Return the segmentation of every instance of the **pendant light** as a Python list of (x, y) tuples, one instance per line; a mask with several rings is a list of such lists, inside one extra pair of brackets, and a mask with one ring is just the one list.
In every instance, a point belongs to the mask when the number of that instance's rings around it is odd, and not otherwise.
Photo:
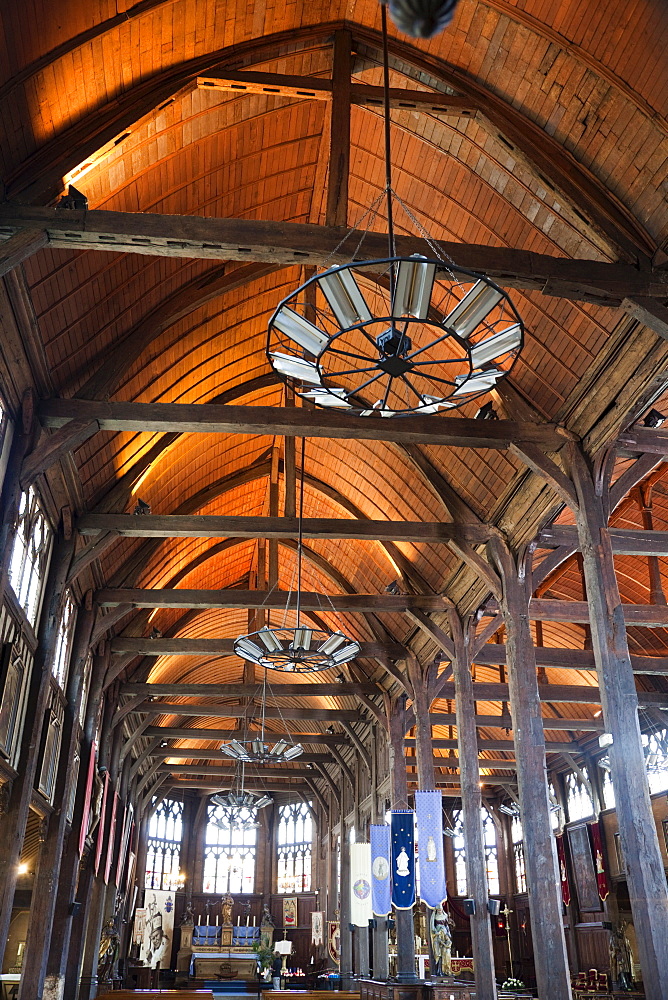
[[(329, 632), (322, 629), (314, 629), (302, 621), (301, 607), (302, 585), (304, 485), (305, 465), (305, 439), (302, 438), (301, 457), (300, 496), (298, 523), (296, 617), (296, 627), (273, 627), (268, 624), (258, 631), (238, 637), (233, 644), (234, 652), (242, 658), (270, 669), (293, 673), (309, 673), (339, 667), (358, 656), (361, 648), (358, 642), (350, 638), (340, 631)], [(289, 594), (285, 612), (289, 611)]]
[[(383, 259), (349, 262), (316, 275), (281, 301), (268, 323), (267, 356), (276, 373), (299, 394), (316, 405), (368, 417), (434, 413), (463, 406), (490, 391), (507, 376), (523, 345), (523, 322), (508, 295), (487, 276), (461, 268), (439, 256), (439, 250), (392, 188), (390, 133), (389, 74), (386, 7), (382, 5), (383, 42), (385, 155), (388, 255)], [(435, 257), (396, 255), (394, 231), (394, 200), (398, 202), (432, 248)]]

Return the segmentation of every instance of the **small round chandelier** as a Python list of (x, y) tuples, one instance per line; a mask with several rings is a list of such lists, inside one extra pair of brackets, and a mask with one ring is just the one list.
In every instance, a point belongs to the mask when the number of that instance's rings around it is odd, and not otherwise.
[(211, 797), (211, 802), (220, 808), (221, 814), (213, 819), (214, 824), (222, 829), (241, 830), (249, 830), (259, 826), (256, 816), (258, 810), (267, 806), (272, 802), (271, 797), (264, 793), (258, 793), (250, 791), (245, 788), (245, 763), (239, 760), (232, 788), (218, 793)]
[(358, 262), (337, 266), (315, 276), (280, 303), (269, 323), (267, 353), (274, 370), (306, 399), (319, 406), (342, 409), (360, 416), (426, 414), (459, 407), (486, 393), (508, 374), (523, 344), (523, 324), (508, 295), (487, 277), (468, 272), (445, 261), (416, 256)]
[(302, 673), (320, 671), (340, 666), (359, 655), (361, 645), (338, 631), (333, 633), (301, 626), (294, 628), (266, 627), (254, 633), (237, 638), (234, 643), (234, 651), (238, 656), (265, 667), (286, 672)]

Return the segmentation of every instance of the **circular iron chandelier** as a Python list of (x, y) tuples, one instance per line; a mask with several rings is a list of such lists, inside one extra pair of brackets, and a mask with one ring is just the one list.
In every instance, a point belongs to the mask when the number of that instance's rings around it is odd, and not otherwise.
[(237, 638), (234, 643), (234, 652), (240, 657), (268, 668), (287, 672), (302, 673), (320, 671), (340, 666), (359, 655), (360, 647), (358, 642), (350, 639), (339, 631), (332, 633), (299, 625), (295, 628), (266, 627), (254, 633)]
[(428, 414), (461, 406), (488, 392), (508, 374), (523, 344), (523, 322), (507, 294), (487, 277), (456, 267), (448, 262), (414, 255), (350, 263), (332, 268), (310, 279), (280, 303), (269, 323), (267, 353), (274, 370), (306, 399), (321, 407), (339, 408), (361, 416), (376, 414), (387, 417), (417, 413)]
[[(390, 417), (412, 414), (432, 414), (464, 405), (489, 391), (508, 374), (523, 344), (524, 328), (520, 317), (508, 295), (485, 275), (463, 269), (440, 257), (440, 251), (392, 188), (389, 65), (386, 4), (381, 4), (383, 47), (384, 148), (388, 251), (385, 259), (357, 261), (333, 267), (307, 281), (282, 301), (268, 322), (267, 357), (275, 372), (304, 398), (321, 407), (337, 408), (357, 415)], [(395, 0), (416, 32), (427, 37), (452, 16), (453, 0)], [(397, 255), (395, 243), (393, 198), (398, 201), (433, 251), (434, 257)]]
[(211, 802), (222, 810), (222, 816), (212, 819), (215, 825), (222, 829), (241, 830), (249, 830), (259, 826), (256, 816), (257, 810), (265, 807), (272, 802), (271, 797), (264, 793), (251, 792), (245, 788), (245, 763), (239, 760), (232, 789), (221, 791), (211, 797)]

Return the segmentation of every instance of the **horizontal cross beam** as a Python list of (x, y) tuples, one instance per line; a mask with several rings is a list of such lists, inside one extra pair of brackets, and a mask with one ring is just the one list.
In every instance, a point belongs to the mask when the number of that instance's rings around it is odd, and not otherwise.
[[(584, 624), (589, 624), (590, 620), (588, 603), (584, 601), (572, 601), (532, 598), (529, 609), (529, 617), (535, 620)], [(652, 627), (668, 627), (668, 607), (657, 605), (634, 605), (626, 604), (622, 606), (626, 626)]]
[[(135, 608), (175, 608), (182, 609), (235, 608), (296, 609), (296, 593), (288, 593), (281, 591), (268, 591), (231, 589), (209, 590), (165, 589), (161, 590), (120, 588), (120, 589), (105, 588), (95, 592), (94, 601), (102, 607), (116, 607), (120, 605), (128, 605)], [(322, 612), (328, 610), (370, 613), (382, 612), (399, 613), (414, 607), (435, 611), (443, 611), (446, 605), (444, 599), (437, 595), (411, 595), (373, 594), (331, 595), (303, 593), (301, 597), (301, 610)]]
[[(496, 751), (514, 752), (514, 741), (510, 738), (500, 740), (491, 740), (479, 739), (477, 743), (479, 752)], [(458, 741), (454, 739), (450, 739), (432, 738), (432, 747), (435, 749), (453, 749), (458, 756)], [(565, 747), (572, 751), (573, 747), (571, 743), (559, 743), (546, 742), (547, 752), (551, 752), (560, 753), (565, 752)], [(415, 748), (416, 742), (414, 738), (406, 738), (404, 743), (407, 748)], [(445, 758), (437, 758), (442, 761)]]
[[(156, 758), (186, 760), (219, 760), (229, 765), (230, 758), (217, 749), (156, 747), (145, 756)], [(323, 753), (304, 753), (297, 759), (296, 763), (334, 763), (335, 759), (332, 755)], [(487, 766), (515, 765), (515, 759), (483, 757), (481, 752), (478, 758)], [(435, 766), (448, 767), (451, 761), (453, 767), (458, 766), (458, 755), (451, 757), (434, 755), (433, 759)], [(414, 766), (417, 759), (407, 754), (406, 759), (407, 765)], [(236, 734), (230, 733), (230, 737)]]
[[(557, 718), (543, 717), (543, 726), (545, 730), (562, 731), (585, 731), (604, 732), (603, 720), (599, 718), (584, 719), (568, 718)], [(476, 726), (480, 728), (498, 728), (512, 730), (513, 726), (511, 716), (482, 715), (476, 715), (475, 720)], [(457, 722), (455, 713), (448, 713), (430, 712), (430, 719), (433, 726), (456, 726)], [(573, 745), (569, 745), (571, 750)]]
[[(349, 262), (353, 246), (344, 240), (346, 229), (299, 223), (274, 222), (262, 220), (205, 218), (198, 216), (169, 216), (152, 213), (126, 213), (95, 210), (66, 210), (8, 203), (0, 206), (0, 238), (8, 239), (25, 229), (45, 232), (50, 247), (125, 252), (148, 255), (225, 260), (259, 261), (280, 266), (302, 265), (325, 266)], [(440, 247), (457, 266), (485, 273), (504, 286), (548, 291), (553, 296), (620, 305), (623, 299), (636, 296), (668, 298), (668, 275), (659, 271), (642, 271), (626, 264), (562, 258), (502, 247), (441, 242)], [(434, 254), (427, 241), (419, 237), (397, 235), (396, 242), (399, 255), (421, 254), (430, 257)], [(386, 258), (387, 234), (370, 232), (365, 235), (364, 249), (365, 259)]]
[[(614, 554), (619, 555), (648, 556), (668, 556), (668, 531), (662, 531), (634, 529), (609, 528), (609, 534)], [(561, 525), (554, 525), (541, 531), (538, 538), (539, 547), (550, 548), (558, 548), (564, 545), (570, 545), (579, 549), (577, 529), (575, 526)]]
[(38, 407), (38, 416), (44, 427), (57, 428), (70, 420), (97, 420), (102, 431), (205, 433), (301, 436), (354, 440), (374, 440), (405, 444), (425, 444), (472, 448), (506, 449), (516, 442), (534, 444), (554, 451), (573, 438), (571, 433), (557, 425), (501, 420), (491, 421), (443, 416), (436, 417), (413, 415), (394, 421), (373, 415), (366, 417), (295, 407), (248, 407), (218, 404), (138, 403), (55, 398), (42, 401)]
[[(252, 698), (260, 693), (261, 684), (236, 684), (142, 683), (130, 683), (122, 685), (121, 694), (132, 695), (142, 694), (156, 697), (171, 696), (199, 696), (233, 698), (243, 697)], [(348, 683), (311, 683), (307, 681), (303, 683), (278, 683), (272, 686), (269, 697), (276, 698), (288, 697), (295, 698), (326, 697), (336, 697), (381, 694), (381, 689), (375, 684), (370, 682)]]
[[(94, 535), (110, 531), (124, 537), (157, 538), (218, 538), (227, 537), (273, 539), (296, 538), (299, 532), (299, 519), (288, 517), (257, 517), (200, 515), (146, 515), (93, 513), (83, 515), (76, 524), (81, 535)], [(311, 539), (344, 539), (411, 542), (449, 542), (455, 540), (471, 544), (480, 544), (501, 533), (492, 527), (483, 523), (458, 524), (442, 522), (379, 521), (336, 518), (304, 518), (302, 529), (303, 537)]]
[[(245, 718), (248, 712), (248, 706), (209, 705), (186, 703), (167, 703), (143, 701), (131, 706), (130, 712), (152, 715), (165, 715), (234, 718)], [(351, 722), (360, 721), (359, 711), (334, 709), (278, 707), (268, 706), (264, 709), (265, 717), (331, 722), (342, 721)]]
[[(156, 773), (189, 774), (201, 775), (211, 777), (219, 777), (224, 781), (233, 779), (236, 773), (236, 769), (227, 769), (214, 765), (202, 765), (197, 763), (189, 764), (170, 764), (166, 763), (158, 765), (155, 769)], [(318, 778), (317, 770), (312, 771), (308, 769), (301, 769), (294, 768), (283, 772), (288, 776), (292, 775), (302, 778)], [(272, 767), (254, 767), (253, 772), (258, 776), (272, 776), (276, 774), (276, 765)], [(484, 764), (486, 770), (488, 764), (495, 765), (497, 770), (509, 770), (513, 767), (498, 767), (497, 762), (491, 761)], [(285, 764), (279, 766), (285, 768)]]
[[(205, 729), (165, 726), (149, 726), (142, 735), (149, 737), (162, 736), (167, 739), (212, 740), (228, 740), (238, 735), (238, 730), (222, 729)], [(295, 733), (288, 730), (289, 735), (292, 740), (305, 744), (335, 746), (350, 745), (348, 736), (317, 733)], [(267, 736), (277, 738), (282, 734), (267, 731)], [(255, 734), (253, 728), (249, 724), (248, 731)]]
[[(302, 99), (331, 101), (332, 97), (332, 81), (328, 79), (251, 71), (241, 71), (214, 77), (197, 77), (197, 88), (204, 90), (214, 90), (238, 94), (251, 93)], [(463, 97), (434, 92), (389, 88), (390, 107), (402, 110), (409, 110), (454, 117), (476, 117), (480, 106), (469, 97)], [(364, 84), (352, 84), (350, 90), (351, 103), (355, 105), (383, 107), (383, 88)]]
[[(538, 667), (595, 671), (596, 665), (593, 651), (588, 650), (542, 647), (535, 647), (536, 663)], [(630, 656), (633, 672), (637, 674), (664, 675), (668, 676), (668, 657), (633, 655)], [(506, 644), (487, 643), (475, 656), (474, 660), (477, 665), (507, 665)]]
[[(152, 656), (183, 655), (187, 656), (206, 655), (229, 655), (233, 653), (234, 638), (157, 638), (125, 636), (121, 635), (111, 640), (111, 655), (118, 654), (133, 653), (139, 655)], [(407, 654), (405, 647), (398, 643), (361, 642), (361, 655), (367, 657), (381, 657), (386, 656), (392, 659), (399, 659)]]

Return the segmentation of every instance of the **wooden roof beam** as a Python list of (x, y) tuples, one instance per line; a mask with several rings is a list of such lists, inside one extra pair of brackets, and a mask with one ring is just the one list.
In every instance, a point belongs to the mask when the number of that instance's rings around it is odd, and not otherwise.
[[(123, 537), (162, 538), (226, 538), (294, 539), (299, 533), (299, 519), (288, 517), (255, 517), (200, 515), (159, 515), (107, 514), (83, 514), (76, 525), (81, 535), (96, 535), (110, 530)], [(449, 542), (454, 540), (475, 544), (482, 544), (499, 531), (492, 526), (481, 523), (461, 523), (357, 520), (352, 518), (305, 518), (302, 523), (303, 537), (321, 539), (344, 539), (413, 542)]]
[[(158, 638), (126, 636), (120, 635), (111, 640), (111, 655), (128, 653), (152, 657), (162, 656), (233, 655), (234, 638)], [(405, 647), (398, 643), (361, 642), (361, 655), (370, 657), (385, 656), (398, 659), (405, 655)]]
[[(128, 683), (121, 686), (120, 694), (131, 695), (141, 694), (146, 696), (161, 697), (174, 695), (188, 697), (198, 696), (236, 698), (241, 697), (252, 697), (258, 695), (261, 684), (201, 684), (179, 683)], [(273, 685), (267, 696), (274, 698), (334, 697), (355, 696), (361, 694), (379, 695), (383, 692), (375, 683), (322, 683), (305, 681), (305, 683), (282, 683)]]
[[(296, 594), (291, 592), (230, 589), (211, 590), (107, 588), (95, 592), (94, 601), (102, 607), (163, 608), (205, 609), (210, 608), (264, 608), (273, 609), (296, 608)], [(360, 613), (377, 612), (398, 613), (410, 608), (419, 608), (427, 610), (443, 610), (445, 606), (443, 598), (438, 595), (346, 594), (327, 595), (303, 593), (301, 597), (301, 610), (318, 612), (328, 607), (336, 611), (348, 611)]]
[[(310, 224), (241, 219), (223, 219), (138, 213), (54, 209), (8, 203), (0, 206), (0, 237), (6, 240), (23, 230), (46, 230), (49, 245), (57, 248), (92, 249), (163, 256), (252, 261), (281, 266), (348, 263), (350, 251), (346, 244), (333, 254), (345, 234), (343, 230)], [(628, 264), (575, 260), (512, 249), (450, 242), (441, 244), (443, 251), (459, 266), (483, 272), (506, 287), (543, 290), (556, 297), (620, 305), (624, 299), (639, 297), (668, 298), (668, 276), (665, 272), (636, 268)], [(398, 235), (397, 253), (433, 255), (428, 243), (422, 238)], [(381, 233), (368, 233), (365, 238), (365, 259), (382, 258), (386, 255), (387, 236)]]
[[(143, 700), (127, 703), (119, 708), (117, 715), (124, 709), (129, 709), (127, 714), (136, 713), (151, 715), (169, 715), (182, 717), (247, 718), (248, 706), (192, 703), (166, 703)], [(320, 722), (332, 722), (343, 721), (353, 722), (361, 720), (359, 710), (343, 710), (316, 708), (303, 708), (267, 706), (264, 710), (266, 719), (309, 720)]]
[(107, 402), (78, 399), (57, 399), (43, 400), (38, 406), (38, 416), (44, 426), (58, 428), (71, 419), (97, 420), (102, 431), (246, 434), (300, 436), (352, 440), (373, 440), (404, 444), (416, 443), (454, 447), (504, 449), (519, 441), (538, 445), (549, 451), (557, 450), (574, 436), (562, 427), (547, 423), (543, 425), (501, 420), (489, 421), (458, 417), (407, 416), (398, 421), (294, 407), (244, 407), (231, 405)]
[[(610, 527), (609, 534), (614, 555), (653, 556), (668, 556), (668, 531), (646, 530), (633, 528), (629, 529)], [(568, 525), (553, 525), (542, 530), (538, 537), (538, 546), (548, 548), (556, 548), (566, 545), (572, 545), (579, 550), (577, 527)]]
[[(166, 739), (215, 740), (227, 740), (234, 736), (234, 731), (227, 729), (204, 729), (170, 726), (149, 726), (144, 733), (147, 737), (161, 736)], [(290, 737), (296, 742), (316, 744), (329, 746), (350, 745), (350, 741), (348, 737), (342, 734), (305, 733), (293, 732), (288, 729)], [(279, 737), (280, 733), (267, 731), (267, 735)], [(249, 731), (255, 734), (255, 730), (250, 726)]]

